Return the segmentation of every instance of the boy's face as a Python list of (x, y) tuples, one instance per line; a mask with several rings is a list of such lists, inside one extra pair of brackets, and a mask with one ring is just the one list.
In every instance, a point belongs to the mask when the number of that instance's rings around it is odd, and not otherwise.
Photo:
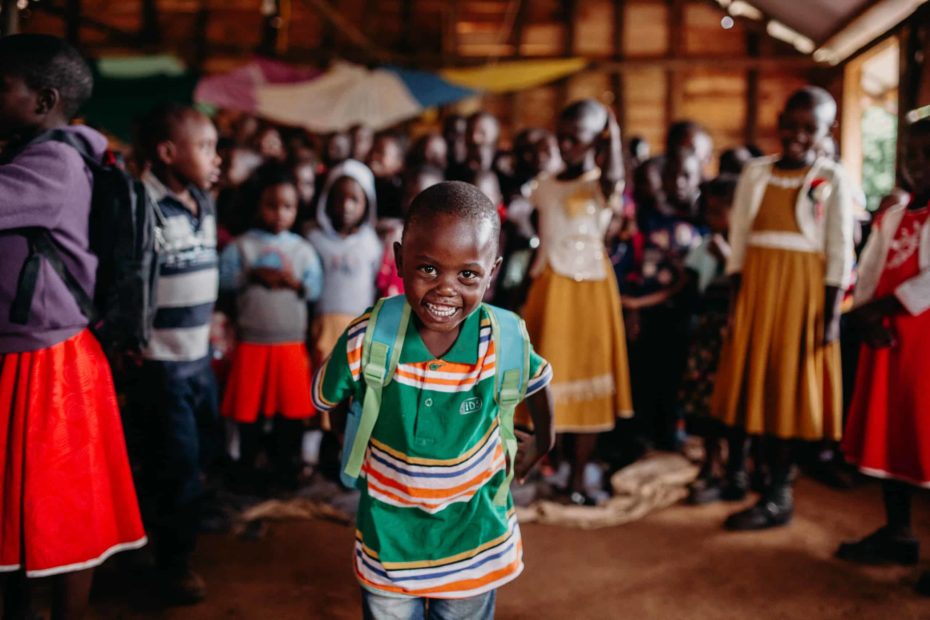
[(534, 166), (537, 171), (550, 174), (555, 174), (561, 170), (563, 163), (555, 137), (548, 133), (534, 143)]
[(316, 176), (314, 166), (309, 162), (304, 162), (296, 165), (294, 169), (294, 175), (296, 182), (299, 200), (303, 204), (307, 205), (311, 203), (315, 194), (316, 182)]
[(347, 159), (351, 156), (352, 148), (352, 143), (351, 138), (347, 133), (341, 132), (337, 132), (330, 136), (326, 144), (325, 157), (327, 165), (331, 167)]
[(369, 155), (373, 145), (373, 133), (371, 129), (366, 126), (356, 126), (351, 130), (352, 148), (352, 157), (359, 161), (365, 161)]
[(782, 159), (797, 165), (812, 165), (817, 155), (817, 149), (821, 143), (830, 131), (831, 120), (827, 116), (826, 111), (822, 106), (817, 107), (797, 107), (786, 110), (779, 116), (779, 127), (778, 131), (783, 150)]
[(902, 170), (904, 178), (909, 182), (914, 192), (922, 198), (930, 192), (930, 131), (924, 130), (922, 131), (912, 131), (908, 133), (906, 143)]
[(448, 162), (448, 149), (445, 140), (437, 134), (429, 137), (424, 147), (424, 153), (423, 157), (424, 161), (441, 169), (445, 169)]
[(194, 185), (204, 191), (219, 180), (221, 160), (216, 151), (217, 133), (213, 123), (204, 116), (197, 114), (189, 114), (172, 130), (172, 139), (159, 145), (158, 154), (163, 164), (185, 183)]
[(582, 165), (589, 152), (594, 148), (602, 128), (597, 127), (591, 115), (576, 119), (560, 119), (557, 126), (557, 137), (561, 156), (568, 167), (575, 167)]
[(265, 229), (275, 234), (288, 230), (293, 226), (297, 213), (298, 196), (296, 188), (290, 182), (267, 187), (262, 191), (259, 207), (259, 220)]
[(0, 70), (0, 140), (9, 140), (24, 130), (28, 130), (41, 124), (45, 116), (39, 93), (28, 86), (22, 77)]
[(403, 168), (403, 159), (400, 147), (395, 139), (388, 137), (380, 137), (376, 140), (370, 156), (370, 167), (375, 176), (380, 178), (389, 177), (397, 174)]
[(358, 227), (365, 215), (367, 204), (367, 198), (363, 189), (359, 183), (350, 177), (342, 177), (335, 182), (331, 189), (327, 203), (327, 213), (335, 230), (340, 233), (347, 233)]
[(450, 214), (438, 213), (414, 221), (406, 230), (402, 244), (395, 244), (395, 258), (404, 283), (407, 300), (425, 330), (442, 333), (453, 332), (479, 305), (500, 262), (496, 257), (498, 241), (491, 223), (485, 220), (476, 221)]
[(664, 180), (664, 187), (666, 195), (679, 205), (690, 205), (696, 200), (699, 194), (701, 179), (701, 165), (697, 155), (692, 153), (681, 157), (673, 157), (669, 160)]
[(492, 166), (499, 136), (499, 126), (495, 118), (486, 115), (482, 115), (469, 120), (466, 139), (467, 143), (467, 158), (469, 166), (474, 170), (490, 170)]

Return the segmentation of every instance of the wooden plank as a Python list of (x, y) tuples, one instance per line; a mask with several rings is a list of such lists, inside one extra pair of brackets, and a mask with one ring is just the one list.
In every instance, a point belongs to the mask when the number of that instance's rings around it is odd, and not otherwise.
[[(756, 141), (758, 126), (759, 96), (759, 69), (751, 68), (746, 70), (746, 92), (745, 109), (744, 140), (746, 144), (754, 144)], [(746, 32), (746, 48), (748, 56), (755, 58), (760, 55), (759, 35), (753, 32)]]
[(210, 16), (210, 12), (207, 0), (201, 0), (196, 16), (194, 30), (194, 50), (192, 67), (195, 72), (201, 72), (204, 65), (209, 55), (209, 51), (208, 29)]
[[(139, 41), (137, 33), (133, 32), (128, 32), (97, 19), (84, 15), (82, 19), (82, 26), (99, 32), (107, 36), (114, 45), (134, 47), (138, 47)], [(31, 10), (43, 12), (67, 20), (67, 12), (64, 8), (45, 2), (38, 2), (31, 5)], [(3, 19), (5, 24), (7, 19), (15, 18), (18, 25), (18, 12), (16, 8), (16, 0), (3, 0), (5, 17)], [(14, 10), (6, 11), (7, 2)]]
[[(575, 31), (574, 27), (577, 15), (577, 4), (576, 0), (561, 0), (561, 5), (564, 18), (563, 23), (563, 57), (570, 57), (574, 55), (575, 51)], [(558, 109), (561, 111), (568, 103), (569, 92), (568, 85), (569, 78), (565, 78), (557, 81), (557, 93)]]
[[(624, 59), (625, 42), (624, 38), (625, 26), (625, 0), (613, 0), (613, 11), (614, 15), (613, 28), (613, 60), (618, 63)], [(614, 95), (614, 108), (618, 116), (618, 122), (623, 130), (627, 129), (628, 117), (624, 86), (621, 72), (612, 72), (611, 77), (611, 90)]]
[[(673, 60), (680, 59), (683, 55), (683, 39), (679, 34), (682, 30), (684, 23), (684, 0), (668, 0), (667, 29), (669, 40), (668, 59)], [(666, 120), (669, 124), (677, 120), (683, 95), (683, 78), (681, 69), (670, 65), (666, 70), (667, 88), (665, 106)]]
[(518, 6), (512, 29), (510, 35), (510, 39), (509, 43), (512, 45), (514, 52), (514, 57), (518, 58), (522, 56), (522, 51), (523, 35), (529, 11), (529, 0), (518, 0)]
[(262, 15), (262, 36), (261, 41), (257, 49), (258, 54), (269, 57), (274, 57), (277, 53), (277, 43), (279, 32), (280, 8), (280, 0), (273, 0), (273, 7), (271, 11)]
[(162, 38), (159, 20), (159, 13), (157, 0), (142, 0), (141, 5), (141, 16), (140, 37), (144, 45), (156, 45), (160, 43)]
[(2, 4), (0, 4), (0, 36), (6, 36), (18, 33), (20, 21), (19, 18), (19, 10), (17, 4), (17, 0), (2, 0)]
[(76, 47), (80, 46), (81, 10), (82, 12), (81, 0), (67, 0), (66, 7), (66, 16), (65, 20), (66, 28), (66, 40), (72, 45)]

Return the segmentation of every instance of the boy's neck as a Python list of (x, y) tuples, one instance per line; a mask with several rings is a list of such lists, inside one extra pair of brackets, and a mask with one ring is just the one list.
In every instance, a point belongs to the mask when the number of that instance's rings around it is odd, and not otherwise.
[(461, 323), (453, 330), (449, 332), (438, 332), (426, 329), (414, 314), (413, 318), (416, 329), (425, 347), (434, 358), (439, 359), (448, 354), (454, 345), (461, 331), (462, 327)]
[(568, 167), (558, 176), (562, 180), (573, 180), (578, 178), (596, 168), (596, 162), (593, 153), (587, 156), (582, 163), (572, 167)]
[(196, 216), (199, 212), (199, 206), (196, 200), (190, 191), (189, 184), (184, 181), (169, 169), (164, 167), (153, 167), (152, 172), (165, 186), (182, 204), (186, 208)]

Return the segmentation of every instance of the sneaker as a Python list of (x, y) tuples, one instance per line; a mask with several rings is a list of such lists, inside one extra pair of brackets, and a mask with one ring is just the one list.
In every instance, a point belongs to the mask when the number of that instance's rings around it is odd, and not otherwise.
[(722, 500), (722, 483), (720, 479), (715, 477), (697, 478), (689, 487), (688, 503), (692, 505), (703, 505), (716, 502)]
[(727, 479), (721, 484), (720, 497), (723, 501), (732, 502), (736, 502), (744, 500), (747, 496), (749, 491), (749, 476), (744, 470), (728, 475)]
[(793, 517), (793, 501), (783, 493), (768, 494), (760, 499), (758, 503), (752, 507), (729, 516), (724, 523), (725, 529), (732, 531), (745, 531), (762, 530), (787, 525)]
[(202, 577), (188, 567), (164, 571), (162, 578), (162, 584), (167, 601), (171, 604), (178, 605), (193, 605), (202, 602), (206, 596), (206, 586)]
[(894, 536), (885, 526), (857, 541), (851, 541), (843, 542), (838, 548), (835, 555), (838, 559), (865, 564), (873, 564), (890, 563), (904, 565), (912, 565), (917, 564), (919, 557), (919, 541), (913, 537), (902, 537)]

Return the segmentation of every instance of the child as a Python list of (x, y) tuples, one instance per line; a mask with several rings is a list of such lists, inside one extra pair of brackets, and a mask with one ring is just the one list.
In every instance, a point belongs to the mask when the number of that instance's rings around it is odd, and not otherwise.
[[(379, 297), (387, 297), (404, 293), (403, 282), (396, 264), (393, 248), (394, 243), (399, 242), (402, 236), (403, 224), (401, 220), (381, 220), (381, 226), (387, 229), (384, 236), (384, 252), (376, 283)], [(414, 198), (426, 189), (443, 181), (443, 171), (426, 163), (408, 168), (404, 173), (403, 196), (402, 203), (405, 215)]]
[(435, 133), (429, 133), (422, 136), (416, 140), (410, 150), (407, 163), (408, 167), (423, 165), (429, 165), (444, 171), (448, 163), (448, 147), (442, 135)]
[(459, 114), (451, 114), (444, 119), (442, 129), (442, 134), (447, 146), (447, 164), (444, 168), (449, 176), (449, 172), (460, 169), (465, 163), (467, 155), (466, 133), (467, 127), (467, 119), (463, 116)]
[(780, 156), (754, 160), (746, 166), (737, 185), (730, 227), (731, 254), (726, 267), (735, 288), (729, 332), (722, 351), (712, 403), (713, 414), (727, 425), (766, 437), (768, 453), (765, 459), (770, 479), (757, 505), (728, 517), (725, 526), (732, 530), (762, 529), (787, 524), (793, 516), (792, 474), (795, 440), (819, 441), (825, 438), (838, 439), (841, 430), (842, 402), (838, 330), (840, 293), (849, 282), (853, 259), (853, 217), (849, 190), (843, 169), (833, 161), (815, 156), (818, 143), (829, 133), (835, 121), (836, 103), (824, 89), (809, 86), (792, 94), (779, 118)]
[(382, 245), (373, 227), (377, 206), (373, 175), (365, 165), (355, 160), (346, 160), (330, 172), (319, 198), (317, 210), (317, 229), (310, 232), (307, 238), (319, 255), (323, 265), (323, 287), (317, 306), (317, 315), (312, 326), (313, 362), (318, 363), (325, 359), (348, 324), (375, 300), (375, 282), (382, 257)]
[(375, 139), (368, 161), (371, 170), (375, 177), (375, 185), (378, 207), (377, 218), (395, 218), (402, 219), (401, 192), (401, 174), (404, 164), (404, 146), (399, 135), (387, 132), (379, 134)]
[(186, 105), (168, 104), (152, 110), (143, 123), (140, 148), (151, 164), (143, 178), (147, 191), (156, 204), (159, 222), (155, 237), (159, 255), (159, 271), (156, 287), (158, 304), (152, 335), (144, 352), (135, 406), (136, 418), (150, 424), (148, 447), (151, 451), (149, 491), (154, 497), (153, 531), (157, 561), (167, 594), (174, 603), (197, 603), (205, 597), (205, 583), (190, 567), (190, 559), (195, 547), (202, 496), (201, 468), (219, 453), (217, 389), (210, 363), (209, 339), (211, 318), (218, 291), (218, 266), (215, 209), (207, 191), (218, 178), (220, 160), (215, 151), (217, 134), (212, 122), (200, 112)]
[(349, 130), (349, 134), (352, 142), (351, 157), (358, 161), (366, 161), (372, 149), (374, 139), (374, 135), (371, 128), (363, 124), (359, 124), (352, 126)]
[[(620, 130), (612, 113), (594, 100), (581, 100), (564, 109), (558, 121), (558, 137), (565, 170), (555, 177), (541, 179), (530, 197), (539, 212), (541, 246), (530, 274), (534, 278), (523, 313), (529, 333), (541, 353), (553, 364), (557, 378), (553, 386), (556, 432), (576, 434), (570, 497), (574, 503), (591, 504), (594, 499), (584, 493), (583, 472), (593, 454), (598, 433), (613, 429), (617, 416), (629, 416), (632, 412), (626, 350), (619, 295), (604, 244), (604, 234), (622, 192), (623, 172), (620, 144)], [(595, 167), (596, 144), (605, 131), (609, 137), (605, 171)]]
[(289, 166), (296, 185), (298, 197), (298, 210), (292, 231), (304, 237), (309, 233), (316, 219), (313, 211), (317, 180), (315, 160), (311, 158), (291, 160)]
[(286, 489), (296, 487), (303, 422), (315, 413), (309, 396), (310, 364), (305, 342), (308, 323), (308, 304), (319, 296), (322, 285), (322, 270), (316, 251), (302, 238), (290, 232), (298, 211), (298, 193), (295, 179), (286, 168), (272, 164), (256, 172), (257, 226), (235, 240), (223, 253), (220, 260), (220, 290), (236, 296), (237, 346), (222, 407), (222, 414), (239, 423), (240, 461), (245, 477), (255, 480), (255, 461), (259, 453), (264, 420), (273, 419), (274, 448), (272, 462), (276, 482)]
[(67, 127), (68, 122), (91, 93), (93, 79), (89, 68), (76, 50), (58, 38), (27, 33), (0, 38), (0, 141), (5, 147), (0, 156), (0, 320), (0, 570), (5, 617), (33, 617), (26, 578), (53, 576), (53, 618), (80, 618), (86, 610), (93, 569), (115, 552), (142, 547), (146, 542), (132, 481), (109, 364), (72, 295), (47, 263), (41, 264), (34, 303), (26, 326), (11, 322), (11, 305), (29, 255), (28, 241), (16, 229), (44, 228), (62, 251), (67, 268), (89, 294), (94, 290), (97, 259), (89, 250), (88, 229), (92, 188), (90, 172), (77, 150), (57, 141), (30, 142), (48, 130), (62, 129), (83, 140), (102, 161), (107, 142), (102, 135), (86, 127)]
[[(685, 415), (690, 418), (689, 422), (704, 438), (705, 458), (699, 475), (689, 490), (689, 502), (698, 505), (720, 500), (737, 501), (744, 499), (748, 489), (748, 481), (745, 470), (745, 435), (737, 429), (727, 433), (718, 422), (710, 418), (710, 403), (720, 351), (727, 324), (730, 292), (725, 267), (730, 250), (726, 237), (737, 176), (722, 175), (706, 184), (701, 194), (704, 221), (711, 233), (687, 255), (685, 265), (690, 293), (695, 299), (695, 313), (698, 317), (679, 397)], [(720, 455), (720, 441), (725, 435), (728, 440), (728, 458), (725, 478), (721, 480), (716, 471)]]
[[(879, 215), (859, 265), (860, 280), (855, 295), (856, 307), (849, 316), (852, 323), (860, 328), (867, 343), (862, 349), (855, 390), (842, 451), (864, 473), (881, 478), (887, 524), (861, 540), (842, 544), (837, 553), (839, 558), (866, 563), (889, 562), (914, 565), (918, 560), (919, 544), (911, 528), (911, 498), (915, 487), (930, 487), (930, 427), (925, 418), (930, 406), (926, 381), (930, 367), (930, 305), (927, 293), (930, 289), (930, 119), (919, 120), (907, 128), (903, 173), (914, 191), (908, 205), (894, 205)], [(924, 572), (918, 583), (918, 592), (930, 596), (930, 572)]]
[[(408, 212), (402, 244), (395, 246), (411, 314), (393, 380), (383, 388), (382, 404), (362, 470), (354, 567), (361, 586), (365, 618), (424, 618), (424, 604), (429, 605), (429, 617), (492, 619), (496, 588), (516, 578), (523, 569), (520, 533), (509, 492), (503, 502), (496, 499), (507, 477), (495, 394), (495, 347), (488, 310), (479, 305), (497, 265), (498, 216), (494, 207), (473, 185), (446, 181), (419, 194)], [(364, 314), (352, 323), (315, 377), (313, 395), (318, 408), (329, 410), (348, 398), (361, 399), (365, 391), (359, 361), (370, 314)], [(535, 439), (521, 432), (515, 475), (521, 480), (552, 445), (551, 412), (547, 387), (552, 372), (547, 362), (530, 351), (527, 398), (536, 428)]]

